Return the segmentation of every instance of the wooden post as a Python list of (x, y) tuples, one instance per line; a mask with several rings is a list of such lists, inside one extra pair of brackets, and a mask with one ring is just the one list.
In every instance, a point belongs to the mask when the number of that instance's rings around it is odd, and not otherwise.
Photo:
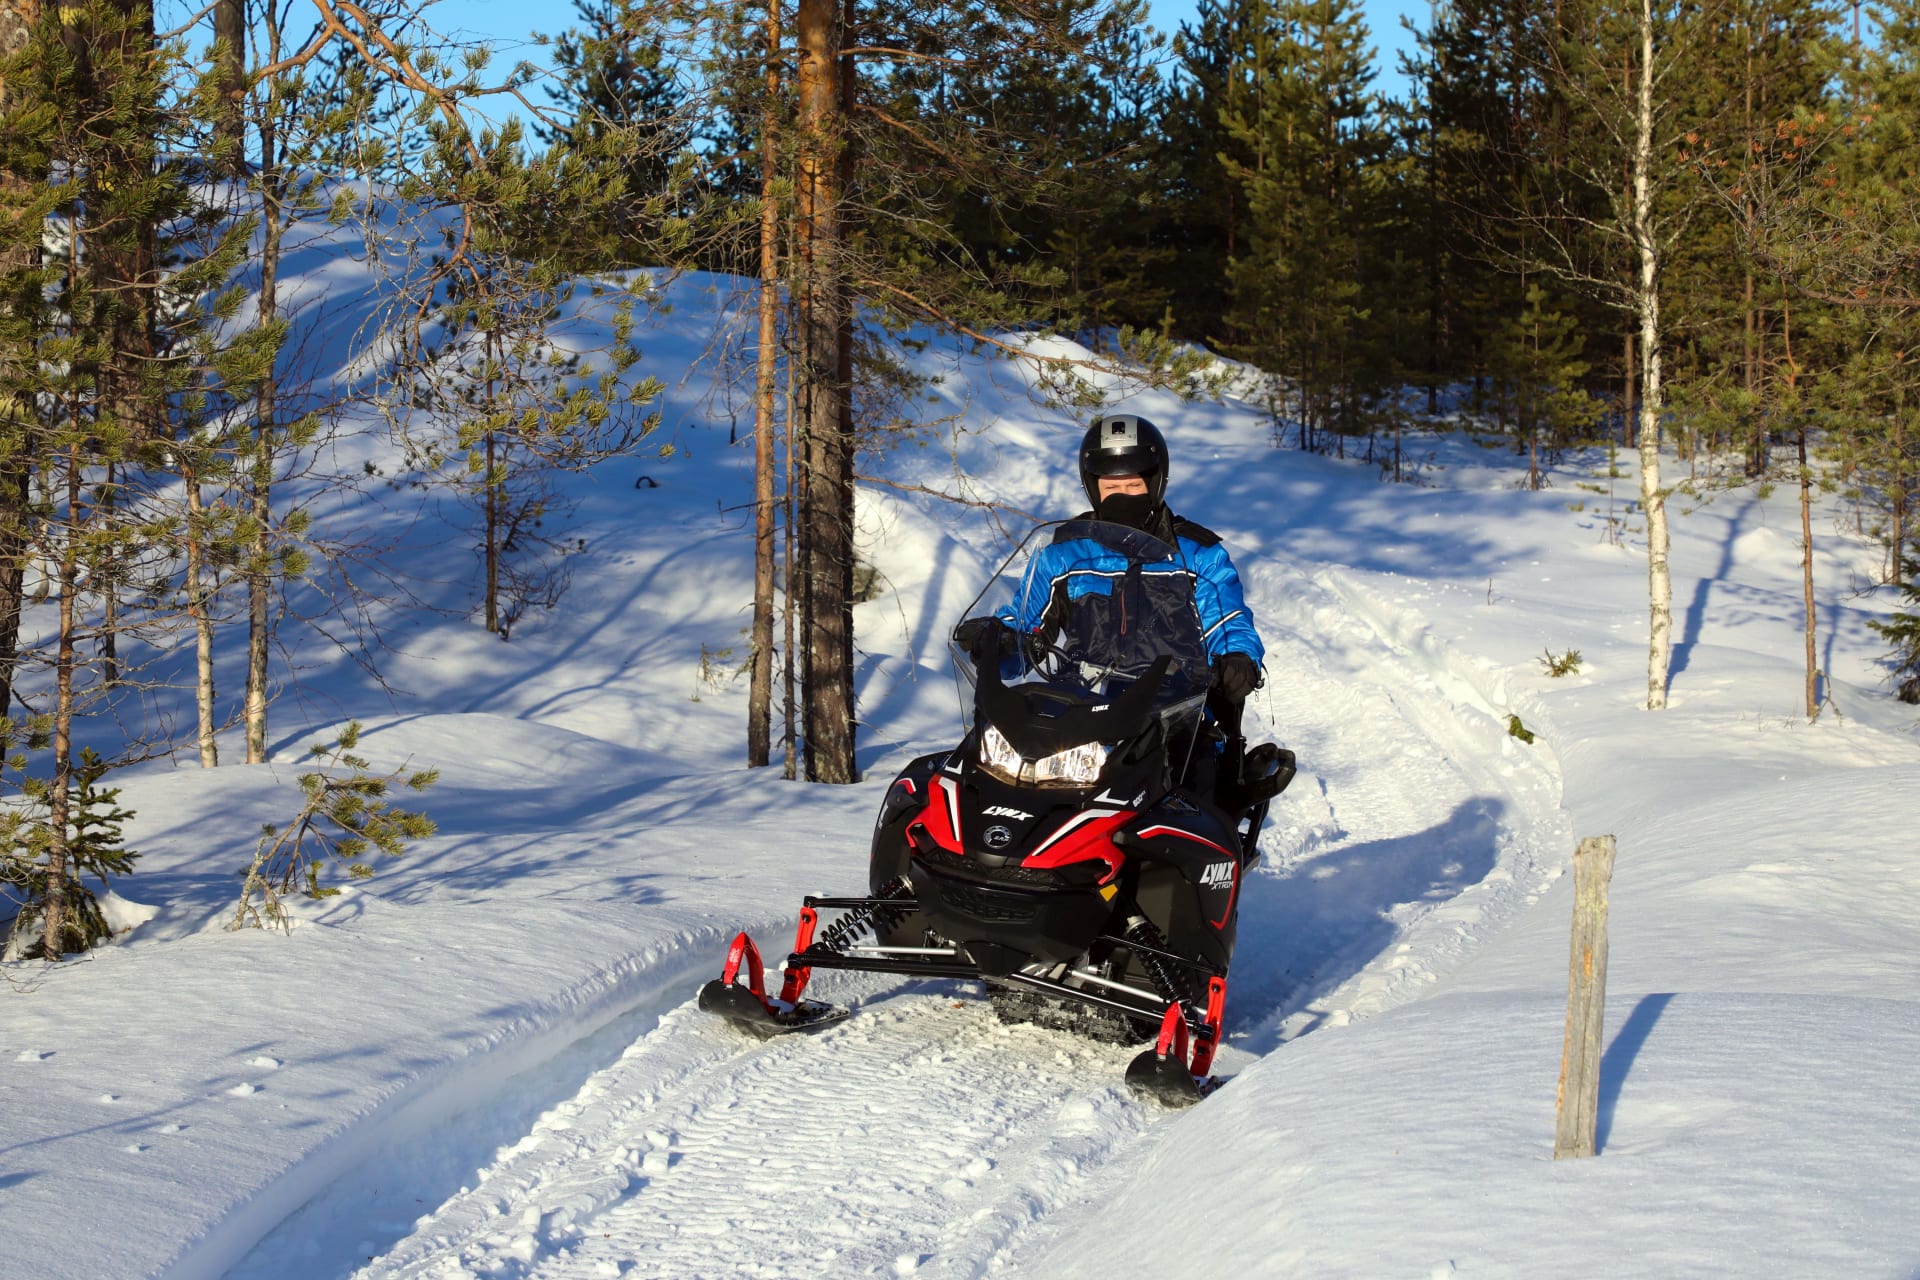
[(1607, 932), (1608, 890), (1616, 854), (1614, 836), (1582, 838), (1576, 851), (1574, 865), (1576, 899), (1573, 913), (1567, 1010), (1557, 1104), (1554, 1158), (1584, 1157), (1595, 1155), (1608, 947)]

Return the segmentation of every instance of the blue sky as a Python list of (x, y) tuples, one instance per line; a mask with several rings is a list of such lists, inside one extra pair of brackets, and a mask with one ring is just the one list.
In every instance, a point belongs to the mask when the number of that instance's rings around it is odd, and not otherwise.
[[(532, 44), (528, 34), (536, 30), (554, 34), (573, 24), (575, 11), (571, 0), (440, 0), (427, 12), (434, 29), (450, 34), (464, 32), (498, 42), (496, 56), (504, 62), (520, 58), (541, 62), (542, 50)], [(1411, 48), (1411, 39), (1400, 25), (1403, 14), (1422, 26), (1429, 20), (1429, 0), (1365, 0), (1365, 9), (1378, 56), (1376, 89), (1396, 94), (1403, 84), (1397, 73), (1397, 52)], [(1196, 7), (1193, 0), (1150, 0), (1154, 26), (1171, 32), (1183, 21), (1191, 21)]]

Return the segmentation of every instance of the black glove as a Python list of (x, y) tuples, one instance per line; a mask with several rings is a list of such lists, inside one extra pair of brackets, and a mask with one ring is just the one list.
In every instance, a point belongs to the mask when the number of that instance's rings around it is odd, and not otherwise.
[(966, 619), (956, 625), (952, 634), (953, 642), (972, 656), (977, 664), (993, 660), (1012, 649), (1013, 637), (1000, 618), (991, 615)]
[(1212, 660), (1213, 687), (1233, 701), (1242, 701), (1262, 683), (1262, 675), (1259, 667), (1249, 655), (1237, 652), (1229, 652)]

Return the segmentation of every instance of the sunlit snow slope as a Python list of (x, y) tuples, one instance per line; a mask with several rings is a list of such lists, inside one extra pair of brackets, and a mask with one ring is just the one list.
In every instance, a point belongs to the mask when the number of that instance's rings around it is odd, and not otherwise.
[[(123, 775), (144, 862), (123, 890), (159, 914), (95, 959), (33, 974), (0, 1023), (0, 1069), (15, 1105), (0, 1123), (0, 1225), (34, 1276), (677, 1276), (1712, 1273), (1725, 1258), (1800, 1274), (1914, 1271), (1920, 1230), (1907, 1221), (1920, 1145), (1911, 1121), (1875, 1108), (1913, 1052), (1920, 883), (1898, 807), (1920, 773), (1912, 724), (1876, 685), (1868, 549), (1822, 522), (1824, 659), (1842, 715), (1797, 718), (1797, 554), (1788, 505), (1740, 489), (1676, 518), (1679, 635), (1672, 711), (1643, 713), (1644, 562), (1623, 488), (1609, 539), (1601, 457), (1570, 458), (1546, 493), (1516, 491), (1511, 459), (1452, 436), (1416, 438), (1419, 484), (1385, 485), (1373, 465), (1274, 449), (1269, 418), (1251, 403), (1133, 396), (1174, 442), (1173, 507), (1226, 535), (1270, 651), (1253, 718), (1301, 757), (1243, 901), (1220, 1096), (1177, 1116), (1132, 1100), (1118, 1084), (1128, 1052), (998, 1021), (964, 984), (817, 977), (855, 1016), (813, 1037), (759, 1043), (710, 1022), (688, 1004), (737, 927), (781, 950), (801, 894), (862, 888), (871, 817), (892, 769), (958, 732), (942, 639), (1034, 514), (1069, 515), (1083, 506), (1070, 464), (1082, 423), (1031, 398), (1022, 366), (934, 340), (920, 357), (930, 413), (953, 416), (872, 463), (859, 534), (882, 591), (858, 610), (862, 785), (812, 788), (742, 766), (750, 460), (742, 398), (717, 392), (709, 336), (751, 298), (702, 276), (678, 282), (640, 340), (670, 386), (661, 435), (674, 454), (608, 465), (572, 484), (584, 548), (562, 607), (526, 620), (503, 645), (466, 620), (475, 562), (455, 509), (427, 513), (386, 483), (315, 498), (318, 519), (384, 539), (384, 567), (444, 614), (374, 607), (388, 641), (378, 681), (320, 640), (292, 635), (301, 681), (276, 708), (276, 764), (252, 769), (151, 766)], [(442, 833), (275, 935), (222, 930), (257, 825), (284, 816), (304, 745), (354, 716), (378, 765), (437, 765), (444, 779), (424, 800)], [(1572, 842), (1605, 830), (1621, 837), (1602, 1158), (1574, 1167), (1549, 1161)], [(1543, 649), (1582, 651), (1580, 674), (1552, 682), (1536, 663)], [(393, 450), (368, 436), (341, 447), (395, 479)], [(914, 486), (1002, 504), (999, 513), (925, 497)]]

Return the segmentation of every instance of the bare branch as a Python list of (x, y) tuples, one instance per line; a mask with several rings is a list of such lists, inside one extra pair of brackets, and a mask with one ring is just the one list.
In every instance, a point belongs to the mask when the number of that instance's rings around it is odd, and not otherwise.
[(868, 485), (924, 495), (967, 507), (1013, 513), (1036, 524), (1047, 522), (1051, 517), (1037, 515), (1003, 502), (974, 499), (934, 489), (926, 486), (896, 482), (869, 475), (857, 475), (856, 482)]

